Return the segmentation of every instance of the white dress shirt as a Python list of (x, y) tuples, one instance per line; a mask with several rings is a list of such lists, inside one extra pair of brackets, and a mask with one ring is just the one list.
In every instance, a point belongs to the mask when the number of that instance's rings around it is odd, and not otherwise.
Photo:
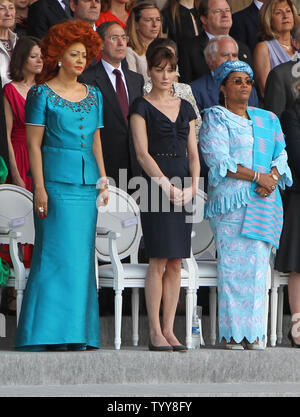
[(65, 10), (65, 6), (66, 7), (63, 1), (64, 0), (57, 0), (63, 9)]
[(127, 90), (126, 80), (124, 74), (122, 70), (121, 63), (118, 68), (113, 67), (113, 66), (103, 59), (101, 59), (101, 61), (108, 76), (115, 91), (116, 91), (116, 75), (112, 72), (116, 69), (117, 69), (121, 72), (122, 78), (126, 91), (128, 99), (129, 101), (128, 88)]
[(259, 10), (260, 10), (264, 3), (260, 1), (256, 0), (254, 0), (254, 3)]

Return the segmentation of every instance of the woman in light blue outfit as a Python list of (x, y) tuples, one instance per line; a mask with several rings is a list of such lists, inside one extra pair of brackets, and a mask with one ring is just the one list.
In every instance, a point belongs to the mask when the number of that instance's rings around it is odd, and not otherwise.
[(42, 50), (45, 66), (40, 78), (41, 83), (30, 90), (26, 103), (27, 140), (29, 152), (30, 164), (34, 185), (34, 206), (35, 242), (30, 274), (24, 296), (16, 338), (16, 349), (32, 351), (41, 350), (81, 350), (100, 347), (100, 335), (99, 312), (95, 273), (95, 236), (97, 216), (97, 179), (101, 176), (100, 197), (104, 205), (108, 198), (99, 129), (102, 125), (102, 96), (97, 88), (78, 83), (77, 78), (83, 71), (86, 65), (99, 53), (100, 39), (88, 23), (77, 21), (69, 21), (52, 27), (42, 44)]
[(282, 224), (282, 205), (278, 185), (282, 188), (292, 183), (291, 174), (288, 166), (284, 140), (279, 121), (274, 114), (264, 110), (246, 106), (252, 88), (253, 76), (252, 69), (243, 61), (227, 61), (215, 70), (214, 78), (220, 89), (220, 105), (214, 106), (206, 110), (199, 136), (200, 143), (204, 159), (209, 168), (208, 200), (205, 209), (205, 215), (209, 220), (214, 233), (217, 250), (218, 266), (219, 338), (226, 340), (226, 347), (232, 349), (243, 349), (243, 340), (252, 349), (262, 348), (265, 336), (264, 319), (264, 312), (267, 272), (271, 246), (278, 247)]

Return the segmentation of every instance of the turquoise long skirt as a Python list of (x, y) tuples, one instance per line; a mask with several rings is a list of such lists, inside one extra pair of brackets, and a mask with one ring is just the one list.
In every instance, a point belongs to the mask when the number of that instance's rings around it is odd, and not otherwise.
[(100, 333), (99, 312), (95, 273), (95, 235), (97, 216), (96, 202), (97, 191), (95, 186), (77, 185), (52, 182), (47, 182), (45, 186), (48, 194), (48, 216), (43, 221), (35, 216), (35, 242), (30, 274), (24, 295), (16, 338), (16, 349), (29, 351), (46, 350), (83, 350), (87, 348), (100, 348)]

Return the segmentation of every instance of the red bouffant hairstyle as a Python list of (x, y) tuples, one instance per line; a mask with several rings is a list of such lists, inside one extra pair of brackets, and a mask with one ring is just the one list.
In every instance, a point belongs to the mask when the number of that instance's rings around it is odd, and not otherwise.
[(87, 54), (87, 59), (86, 63), (87, 67), (91, 63), (92, 59), (96, 57), (100, 54), (101, 40), (99, 36), (88, 22), (81, 20), (70, 20), (51, 27), (46, 36), (41, 40), (41, 48), (44, 64), (42, 73), (36, 76), (36, 83), (41, 84), (48, 81), (56, 76), (58, 72), (58, 62), (66, 50), (74, 43), (81, 43), (85, 46)]

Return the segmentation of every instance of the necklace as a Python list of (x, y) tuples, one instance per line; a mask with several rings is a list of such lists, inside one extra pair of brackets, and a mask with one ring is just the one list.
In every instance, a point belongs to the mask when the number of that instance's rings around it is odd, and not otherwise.
[(293, 50), (293, 48), (290, 44), (289, 46), (281, 43), (281, 42), (278, 43), (284, 48), (289, 51), (289, 50)]

